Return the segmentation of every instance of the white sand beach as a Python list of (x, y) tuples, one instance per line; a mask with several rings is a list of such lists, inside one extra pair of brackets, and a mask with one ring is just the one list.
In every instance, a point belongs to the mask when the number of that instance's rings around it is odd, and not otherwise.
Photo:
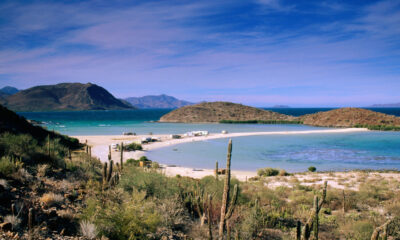
[[(266, 135), (289, 135), (308, 134), (323, 133), (327, 134), (332, 133), (361, 132), (369, 130), (362, 128), (346, 128), (342, 129), (331, 129), (319, 130), (297, 131), (260, 132), (252, 132), (230, 133), (224, 134), (220, 133), (216, 134), (213, 133), (206, 136), (188, 137), (184, 137), (180, 139), (171, 139), (170, 135), (138, 135), (134, 136), (116, 135), (111, 135), (77, 136), (73, 136), (83, 143), (87, 140), (89, 145), (92, 146), (92, 155), (98, 157), (103, 162), (108, 161), (108, 157), (109, 146), (112, 144), (117, 144), (123, 142), (125, 144), (138, 141), (145, 137), (155, 137), (160, 139), (161, 141), (149, 143), (143, 145), (143, 151), (124, 152), (124, 161), (130, 158), (138, 159), (142, 156), (146, 155), (146, 151), (178, 144), (199, 141), (203, 141), (213, 139), (249, 136)], [(182, 176), (189, 176), (195, 178), (201, 178), (205, 176), (214, 174), (214, 169), (195, 169), (187, 167), (173, 166), (168, 166), (162, 165), (166, 175), (171, 176), (181, 175)], [(248, 178), (256, 176), (256, 171), (243, 171), (233, 170), (232, 175), (242, 181), (246, 180)], [(112, 150), (112, 159), (120, 159), (119, 152)]]

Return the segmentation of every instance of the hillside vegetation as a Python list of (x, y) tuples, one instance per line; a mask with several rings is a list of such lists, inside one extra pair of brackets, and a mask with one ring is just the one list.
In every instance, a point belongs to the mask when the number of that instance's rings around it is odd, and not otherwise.
[(224, 102), (207, 102), (190, 106), (186, 106), (175, 110), (161, 117), (159, 122), (173, 122), (196, 123), (206, 122), (215, 123), (222, 121), (268, 121), (272, 120), (275, 121), (279, 120), (286, 121), (290, 121), (295, 120), (295, 117), (290, 116), (256, 108), (234, 103)]
[[(0, 239), (7, 239), (212, 239), (304, 239), (368, 239), (376, 240), (387, 235), (393, 239), (399, 239), (400, 195), (400, 184), (397, 173), (391, 173), (392, 177), (384, 179), (376, 172), (369, 177), (368, 173), (354, 174), (351, 181), (343, 181), (345, 191), (333, 188), (329, 182), (321, 184), (322, 179), (316, 175), (303, 182), (285, 171), (266, 168), (259, 171), (260, 176), (241, 183), (230, 175), (232, 150), (232, 141), (228, 146), (225, 173), (198, 179), (178, 176), (166, 177), (156, 162), (144, 168), (137, 164), (138, 160), (131, 159), (122, 164), (121, 159), (111, 159), (106, 163), (101, 163), (91, 155), (91, 146), (75, 150), (62, 143), (57, 134), (44, 140), (40, 139), (41, 134), (34, 133), (36, 128), (4, 107), (1, 112), (11, 116), (2, 120), (2, 131), (0, 138)], [(273, 187), (271, 177), (286, 183)]]
[(314, 114), (310, 114), (299, 117), (299, 120), (305, 124), (314, 126), (335, 127), (362, 127), (385, 126), (400, 126), (400, 118), (395, 116), (364, 109), (358, 108), (342, 108), (323, 112), (319, 112)]
[(39, 86), (20, 91), (10, 96), (6, 97), (3, 96), (3, 105), (15, 111), (38, 111), (83, 110), (100, 110), (123, 109), (133, 109), (134, 107), (116, 98), (106, 90), (103, 88), (94, 84), (89, 83), (85, 84), (77, 83), (60, 83), (62, 84)]

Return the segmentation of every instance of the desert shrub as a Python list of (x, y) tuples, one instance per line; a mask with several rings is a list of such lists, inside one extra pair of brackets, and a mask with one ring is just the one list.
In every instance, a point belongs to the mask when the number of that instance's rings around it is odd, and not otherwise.
[(133, 143), (129, 143), (131, 144), (124, 145), (124, 151), (132, 151), (141, 150), (143, 149), (141, 144)]
[(312, 166), (311, 165), (308, 169), (309, 172), (315, 172), (317, 170), (316, 167)]
[(150, 198), (146, 198), (146, 193), (135, 191), (129, 194), (121, 189), (116, 189), (110, 191), (104, 195), (102, 199), (95, 197), (88, 198), (86, 202), (87, 206), (84, 210), (81, 216), (82, 220), (86, 220), (95, 224), (99, 232), (99, 235), (104, 235), (112, 239), (146, 239), (147, 234), (155, 232), (158, 227), (162, 226), (162, 220), (157, 210), (156, 203)]
[(276, 176), (278, 175), (280, 171), (279, 169), (269, 168), (265, 168), (261, 169), (258, 169), (257, 172), (258, 176), (266, 176), (264, 177), (272, 176)]
[(153, 196), (161, 199), (170, 197), (174, 196), (175, 193), (179, 192), (179, 188), (178, 183), (176, 179), (167, 177), (160, 173), (156, 171), (146, 171), (140, 168), (131, 167), (129, 168), (124, 168), (124, 173), (121, 177), (119, 185), (121, 187), (126, 191), (131, 192), (134, 190), (147, 192), (147, 196)]
[(22, 163), (17, 160), (15, 160), (10, 157), (3, 156), (0, 160), (0, 174), (5, 175), (3, 176), (8, 176), (19, 170), (18, 169), (22, 166)]
[(36, 153), (39, 149), (38, 143), (37, 142), (32, 136), (27, 134), (23, 134), (17, 135), (9, 133), (5, 133), (0, 135), (0, 152), (4, 155), (25, 158), (29, 158)]
[(97, 231), (96, 226), (92, 223), (86, 220), (84, 220), (80, 222), (80, 229), (82, 236), (83, 236), (89, 239), (95, 239), (97, 235)]
[(139, 159), (139, 161), (151, 161), (145, 156), (141, 156)]
[(370, 239), (374, 229), (373, 224), (366, 220), (361, 220), (359, 221), (355, 221), (348, 223), (341, 228), (341, 229), (346, 237), (346, 239), (357, 239), (364, 240), (362, 239), (368, 240)]
[(8, 215), (4, 217), (4, 222), (6, 222), (11, 223), (13, 230), (18, 229), (19, 226), (21, 222), (21, 220), (18, 216), (12, 215)]
[(48, 193), (46, 193), (40, 198), (40, 202), (46, 206), (49, 207), (54, 205), (59, 204), (64, 200), (64, 197), (60, 194), (56, 194), (52, 192)]
[(37, 166), (37, 176), (40, 177), (44, 177), (49, 173), (50, 167), (48, 164), (41, 164)]

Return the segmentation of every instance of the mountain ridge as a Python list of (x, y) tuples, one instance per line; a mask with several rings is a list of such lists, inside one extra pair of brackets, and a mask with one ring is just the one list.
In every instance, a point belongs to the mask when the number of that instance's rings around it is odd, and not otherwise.
[(189, 105), (192, 105), (193, 103), (184, 100), (180, 100), (174, 97), (164, 94), (160, 94), (162, 95), (148, 95), (141, 97), (131, 97), (123, 99), (124, 100), (128, 102), (132, 105), (138, 108), (178, 108)]

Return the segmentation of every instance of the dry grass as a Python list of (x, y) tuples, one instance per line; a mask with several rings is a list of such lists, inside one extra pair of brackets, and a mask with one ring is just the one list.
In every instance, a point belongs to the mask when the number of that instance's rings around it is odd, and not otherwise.
[(48, 206), (53, 206), (53, 205), (61, 203), (64, 199), (64, 198), (61, 194), (57, 194), (50, 192), (52, 193), (46, 193), (40, 198), (40, 202), (44, 205), (50, 207)]

